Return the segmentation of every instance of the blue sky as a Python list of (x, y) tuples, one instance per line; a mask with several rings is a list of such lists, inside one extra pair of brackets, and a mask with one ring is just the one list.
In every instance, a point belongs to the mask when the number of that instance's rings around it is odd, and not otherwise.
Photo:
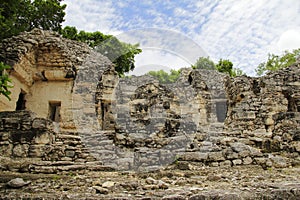
[(255, 75), (254, 71), (258, 64), (266, 60), (268, 53), (280, 54), (285, 50), (300, 48), (300, 0), (225, 0), (221, 1), (213, 0), (171, 0), (158, 0), (154, 1), (144, 0), (63, 0), (67, 4), (65, 25), (74, 26), (79, 30), (92, 31), (100, 31), (106, 34), (113, 34), (123, 41), (134, 43), (140, 43), (144, 52), (136, 57), (136, 67), (135, 74), (140, 74), (147, 71), (155, 66), (162, 69), (187, 67), (194, 63), (199, 56), (208, 56), (216, 62), (221, 58), (231, 60), (235, 67), (242, 69), (249, 75)]

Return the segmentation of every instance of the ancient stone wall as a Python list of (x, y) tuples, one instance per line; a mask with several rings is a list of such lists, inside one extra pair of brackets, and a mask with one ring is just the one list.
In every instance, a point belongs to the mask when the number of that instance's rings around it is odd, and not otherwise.
[(228, 136), (237, 138), (245, 144), (250, 146), (257, 147), (264, 153), (272, 153), (272, 155), (283, 155), (292, 159), (292, 162), (296, 164), (299, 163), (299, 148), (300, 143), (299, 139), (300, 129), (300, 82), (300, 62), (292, 66), (269, 74), (260, 78), (254, 78), (243, 76), (232, 79), (227, 79), (226, 84), (226, 90), (228, 98), (228, 111), (225, 123), (226, 129)]
[(28, 111), (15, 111), (13, 112), (0, 112), (0, 154), (0, 170), (6, 170), (24, 172), (47, 173), (55, 173), (63, 171), (90, 170), (103, 170), (107, 169), (90, 154), (89, 149), (85, 148), (81, 138), (78, 133), (59, 130), (58, 124), (54, 124), (52, 121), (42, 118), (37, 117), (35, 113)]
[[(83, 99), (78, 99), (78, 93), (74, 95), (74, 87), (81, 87), (77, 83), (83, 79), (83, 76), (87, 75), (86, 80), (90, 78), (96, 85), (104, 70), (113, 68), (112, 63), (105, 57), (91, 50), (86, 44), (62, 38), (58, 33), (35, 29), (30, 32), (25, 32), (17, 36), (4, 40), (0, 45), (0, 60), (12, 66), (12, 69), (8, 71), (13, 85), (11, 97), (11, 102), (0, 95), (0, 111), (29, 110), (35, 112), (39, 117), (48, 118), (61, 123), (61, 127), (67, 129), (72, 129), (76, 128), (73, 118), (73, 113), (76, 108), (75, 105), (79, 106), (83, 105)], [(95, 69), (91, 74), (85, 74), (85, 69)], [(91, 92), (95, 97), (96, 86)], [(84, 96), (89, 92), (87, 90)], [(85, 112), (91, 112), (86, 109)], [(76, 102), (82, 101), (80, 104)]]

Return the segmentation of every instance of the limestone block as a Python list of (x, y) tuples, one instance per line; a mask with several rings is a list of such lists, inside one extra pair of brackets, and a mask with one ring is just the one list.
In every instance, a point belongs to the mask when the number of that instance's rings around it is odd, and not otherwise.
[(242, 143), (238, 143), (238, 142), (236, 143), (231, 143), (230, 145), (233, 150), (234, 151), (238, 153), (246, 151), (249, 151), (249, 146)]
[(300, 153), (300, 141), (295, 141), (297, 142), (293, 142), (292, 146), (293, 146), (296, 151)]
[(28, 151), (29, 146), (28, 145), (24, 145), (18, 144), (13, 147), (13, 151), (11, 152), (13, 152), (13, 156), (18, 157), (27, 157)]
[(191, 161), (202, 162), (208, 159), (208, 153), (194, 152), (187, 152), (179, 156), (179, 159), (182, 160), (187, 161)]
[(75, 155), (75, 151), (73, 150), (65, 150), (65, 154), (67, 158), (68, 157), (73, 158)]
[(242, 164), (242, 160), (240, 159), (234, 159), (236, 160), (232, 160), (233, 165), (241, 165)]
[(37, 129), (46, 129), (49, 125), (48, 126), (49, 122), (49, 121), (45, 119), (41, 118), (36, 118), (32, 123), (32, 128)]
[(288, 159), (284, 157), (280, 156), (273, 156), (275, 157), (271, 157), (270, 159), (272, 163), (272, 167), (273, 166), (277, 168), (284, 168), (288, 166), (289, 165), (288, 163)]
[[(63, 70), (46, 70), (45, 72), (44, 70), (44, 75), (47, 80), (50, 81), (66, 81), (71, 79), (65, 78), (67, 74), (67, 72)], [(57, 64), (60, 65), (61, 67), (61, 64)]]
[(252, 163), (252, 161), (253, 161), (251, 157), (247, 156), (249, 157), (243, 158), (243, 163), (244, 165), (248, 165)]
[(53, 138), (54, 137), (50, 134), (52, 133), (46, 132), (45, 133), (41, 133), (37, 135), (36, 136), (34, 139), (34, 143), (37, 144), (50, 144), (52, 142)]
[(239, 119), (255, 119), (256, 117), (256, 113), (253, 111), (245, 111), (247, 112), (240, 110), (242, 111), (237, 112), (236, 114)]
[(219, 152), (209, 152), (208, 155), (208, 159), (212, 161), (224, 161), (225, 159), (222, 152), (221, 151)]
[(226, 160), (224, 161), (219, 163), (221, 167), (231, 167), (232, 166), (232, 162), (230, 160)]
[(11, 157), (12, 155), (13, 144), (12, 144), (7, 141), (5, 142), (0, 142), (0, 155), (8, 157)]

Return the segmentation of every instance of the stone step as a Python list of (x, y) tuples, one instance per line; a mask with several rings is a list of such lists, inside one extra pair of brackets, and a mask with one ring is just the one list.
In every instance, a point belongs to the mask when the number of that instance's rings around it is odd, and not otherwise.
[(56, 141), (58, 139), (66, 141), (66, 140), (77, 141), (81, 141), (81, 137), (77, 135), (62, 134), (58, 134), (56, 137)]
[(36, 173), (43, 173), (48, 174), (61, 172), (65, 172), (72, 171), (72, 172), (77, 171), (87, 170), (92, 171), (113, 171), (115, 170), (111, 167), (106, 165), (101, 164), (103, 163), (98, 161), (82, 163), (77, 163), (66, 161), (61, 161), (51, 162), (43, 161), (43, 162), (32, 164), (31, 168), (30, 170), (35, 172)]

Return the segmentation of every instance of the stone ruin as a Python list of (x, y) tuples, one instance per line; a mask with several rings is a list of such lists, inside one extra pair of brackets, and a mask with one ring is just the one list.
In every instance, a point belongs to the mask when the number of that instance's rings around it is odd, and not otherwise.
[(259, 78), (243, 76), (232, 78), (215, 71), (205, 70), (183, 69), (177, 81), (172, 84), (162, 84), (150, 76), (118, 78), (113, 65), (107, 58), (94, 51), (84, 44), (62, 38), (56, 33), (36, 29), (5, 40), (0, 45), (0, 59), (13, 67), (8, 72), (14, 84), (10, 102), (0, 95), (0, 134), (1, 170), (47, 173), (72, 170), (105, 170), (109, 169), (126, 170), (154, 170), (172, 163), (186, 163), (193, 162), (210, 166), (260, 165), (265, 168), (272, 167), (285, 167), (299, 165), (300, 161), (300, 63)]

